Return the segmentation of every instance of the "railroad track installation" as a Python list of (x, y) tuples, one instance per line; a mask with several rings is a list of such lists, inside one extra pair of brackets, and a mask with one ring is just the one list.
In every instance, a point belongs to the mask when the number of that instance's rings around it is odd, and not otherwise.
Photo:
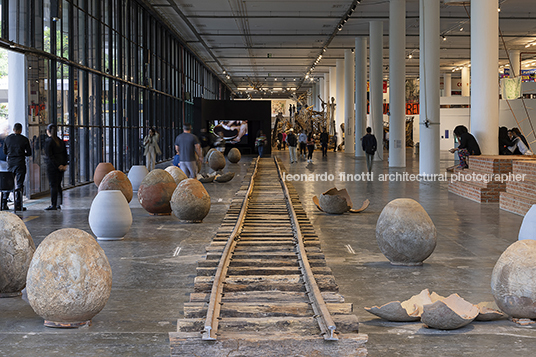
[(207, 251), (206, 259), (199, 262), (193, 292), (184, 307), (184, 318), (177, 322), (177, 332), (169, 333), (171, 356), (366, 356), (367, 335), (358, 333), (358, 318), (352, 314), (352, 304), (344, 302), (331, 270), (327, 265), (317, 236), (292, 185), (281, 180), (283, 166), (275, 159), (263, 158), (254, 160), (221, 225)]

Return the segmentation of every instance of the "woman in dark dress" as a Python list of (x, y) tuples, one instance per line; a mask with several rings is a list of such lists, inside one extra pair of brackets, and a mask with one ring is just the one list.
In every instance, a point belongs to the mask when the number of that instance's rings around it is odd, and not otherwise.
[[(468, 129), (462, 125), (458, 125), (454, 130), (454, 134), (456, 137), (459, 144), (458, 148), (453, 148), (449, 150), (451, 153), (458, 152), (460, 163), (457, 168), (462, 169), (468, 168), (467, 159), (469, 155), (481, 155), (480, 148), (474, 136), (468, 132)], [(454, 166), (447, 169), (447, 170), (451, 171), (456, 167)]]
[(51, 205), (44, 210), (56, 210), (61, 208), (58, 202), (58, 195), (61, 195), (62, 190), (61, 187), (61, 183), (63, 179), (64, 172), (66, 171), (68, 162), (67, 152), (65, 144), (57, 135), (57, 126), (54, 124), (49, 124), (47, 128), (47, 133), (48, 137), (45, 141), (45, 148), (47, 171), (50, 185)]

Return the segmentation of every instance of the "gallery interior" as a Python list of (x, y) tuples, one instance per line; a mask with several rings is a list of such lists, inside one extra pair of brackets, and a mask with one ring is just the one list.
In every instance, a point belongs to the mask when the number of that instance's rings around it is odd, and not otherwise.
[[(235, 0), (0, 0), (0, 137), (3, 150), (18, 122), (32, 150), (25, 158), (23, 207), (16, 210), (17, 177), (0, 161), (0, 188), (8, 203), (0, 211), (0, 356), (307, 356), (437, 356), (530, 354), (534, 347), (536, 312), (536, 236), (536, 130), (536, 2), (525, 0), (313, 0), (281, 1)], [(51, 204), (49, 124), (54, 124), (68, 163), (62, 173), (58, 205)], [(175, 139), (191, 126), (193, 134), (209, 141), (197, 163), (184, 158)], [(159, 136), (154, 170), (145, 143), (152, 128)], [(477, 141), (480, 152), (462, 156), (469, 136)], [(377, 141), (372, 153), (363, 148), (368, 127)], [(200, 171), (187, 180), (183, 171), (191, 161)], [(514, 132), (503, 146), (498, 128)]]

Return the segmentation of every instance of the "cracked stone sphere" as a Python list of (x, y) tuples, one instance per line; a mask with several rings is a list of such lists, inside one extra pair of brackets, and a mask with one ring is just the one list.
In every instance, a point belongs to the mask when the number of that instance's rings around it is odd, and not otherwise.
[(27, 272), (35, 250), (35, 246), (32, 238), (27, 228), (22, 220), (16, 215), (10, 212), (0, 211), (0, 297), (8, 297), (19, 296), (26, 285), (26, 280)]
[(498, 307), (504, 312), (510, 316), (517, 318), (521, 318), (536, 319), (536, 240), (528, 239), (514, 242), (504, 251), (497, 261), (493, 270), (491, 280), (491, 287), (493, 296)]
[(415, 200), (402, 198), (393, 200), (386, 205), (382, 211), (377, 222), (376, 231), (376, 237), (380, 250), (393, 265), (421, 265), (424, 260), (429, 257), (435, 248), (436, 244), (436, 229), (434, 224), (422, 206)]
[(91, 319), (103, 309), (111, 293), (112, 279), (112, 273), (110, 265), (104, 251), (90, 234), (79, 229), (68, 228), (55, 231), (48, 235), (37, 248), (28, 271), (27, 282), (27, 292), (29, 303), (37, 314), (45, 319), (45, 326), (56, 327), (76, 327), (89, 324)]

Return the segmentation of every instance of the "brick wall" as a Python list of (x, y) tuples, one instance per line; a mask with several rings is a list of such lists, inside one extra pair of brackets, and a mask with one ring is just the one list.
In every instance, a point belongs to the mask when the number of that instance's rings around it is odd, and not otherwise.
[(513, 170), (513, 174), (525, 174), (525, 177), (523, 181), (516, 181), (508, 182), (506, 186), (506, 191), (500, 193), (499, 207), (504, 210), (524, 216), (529, 209), (536, 203), (536, 160), (532, 159), (518, 160), (514, 161), (512, 166)]

